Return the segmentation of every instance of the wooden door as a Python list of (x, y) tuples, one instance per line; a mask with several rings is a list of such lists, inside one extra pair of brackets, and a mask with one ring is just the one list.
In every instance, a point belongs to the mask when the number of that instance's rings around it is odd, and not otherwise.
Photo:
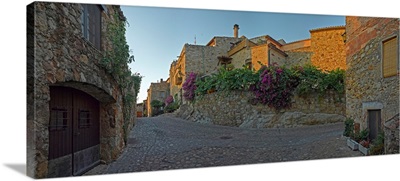
[(378, 133), (381, 128), (380, 129), (381, 121), (381, 110), (368, 110), (368, 122), (369, 134), (370, 140), (377, 138)]
[(83, 173), (94, 166), (99, 163), (100, 158), (99, 147), (99, 102), (91, 96), (81, 91), (72, 88), (64, 87), (50, 87), (50, 111), (49, 134), (49, 160), (59, 158), (67, 155), (71, 155), (71, 163), (72, 169), (67, 169), (72, 171), (71, 175), (79, 175)]

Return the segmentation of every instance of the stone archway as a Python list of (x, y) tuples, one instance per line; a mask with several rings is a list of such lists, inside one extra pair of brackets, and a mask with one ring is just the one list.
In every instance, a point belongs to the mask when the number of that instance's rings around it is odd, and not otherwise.
[(49, 177), (53, 177), (75, 175), (80, 175), (90, 168), (92, 168), (100, 163), (100, 151), (99, 126), (100, 122), (99, 117), (99, 101), (88, 94), (82, 91), (73, 88), (58, 86), (50, 86), (50, 97), (49, 108), (50, 114), (48, 130), (49, 132), (49, 148), (48, 152), (49, 166)]
[[(71, 81), (53, 84), (49, 86), (49, 94), (50, 100), (48, 104), (48, 123), (49, 127), (47, 130), (49, 136), (47, 137), (49, 148), (47, 151), (48, 155), (47, 177), (56, 177), (74, 175), (79, 175), (101, 162), (109, 162), (117, 158), (121, 148), (123, 147), (122, 125), (123, 113), (120, 105), (121, 101), (119, 97), (116, 99), (106, 91), (94, 85), (87, 83)], [(58, 107), (63, 108), (71, 107), (72, 113), (65, 112), (71, 119), (69, 125), (72, 129), (64, 131), (69, 133), (61, 134), (61, 138), (54, 139), (54, 130), (51, 130), (52, 123), (51, 120), (54, 115), (53, 109), (57, 110)], [(90, 110), (84, 108), (89, 102), (93, 102), (90, 104), (95, 104), (92, 110), (94, 116), (97, 122), (91, 122), (96, 129), (92, 131), (83, 137), (89, 137), (94, 140), (89, 141), (82, 138), (82, 143), (72, 141), (78, 139), (83, 130), (87, 129), (84, 125), (79, 125), (79, 119), (88, 115), (84, 112)], [(74, 142), (71, 144), (64, 144), (58, 149), (69, 148), (64, 154), (57, 155), (54, 151), (54, 147), (59, 147), (53, 142)], [(54, 105), (54, 101), (60, 103), (71, 104), (62, 106)], [(63, 94), (62, 98), (56, 94)], [(80, 101), (80, 105), (73, 104)], [(61, 113), (64, 109), (60, 109)], [(71, 145), (70, 148), (66, 145)], [(82, 126), (82, 129), (78, 128)]]

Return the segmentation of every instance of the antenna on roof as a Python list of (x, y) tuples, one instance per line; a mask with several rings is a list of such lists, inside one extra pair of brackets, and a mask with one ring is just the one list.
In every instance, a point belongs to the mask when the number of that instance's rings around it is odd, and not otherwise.
[(194, 45), (196, 45), (196, 36), (195, 34), (194, 41)]

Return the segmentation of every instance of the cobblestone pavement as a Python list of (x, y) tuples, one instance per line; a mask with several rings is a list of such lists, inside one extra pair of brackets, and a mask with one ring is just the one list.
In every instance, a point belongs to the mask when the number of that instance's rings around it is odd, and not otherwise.
[(325, 125), (317, 125), (300, 128), (254, 129), (220, 126), (189, 122), (169, 115), (161, 115), (163, 116), (148, 118), (139, 118), (135, 126), (130, 133), (127, 146), (119, 158), (115, 161), (107, 165), (100, 165), (89, 171), (84, 175), (91, 175), (161, 170), (189, 168), (249, 164), (290, 161), (334, 158), (360, 156), (363, 155), (357, 151), (352, 151), (347, 147), (345, 138), (341, 136), (344, 128), (344, 124), (340, 123)]

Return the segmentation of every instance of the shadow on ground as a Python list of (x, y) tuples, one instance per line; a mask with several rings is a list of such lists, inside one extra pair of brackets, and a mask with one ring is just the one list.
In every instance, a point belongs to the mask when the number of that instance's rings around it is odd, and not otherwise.
[(7, 167), (21, 174), (26, 175), (26, 164), (16, 163), (11, 163), (9, 164), (3, 164)]

